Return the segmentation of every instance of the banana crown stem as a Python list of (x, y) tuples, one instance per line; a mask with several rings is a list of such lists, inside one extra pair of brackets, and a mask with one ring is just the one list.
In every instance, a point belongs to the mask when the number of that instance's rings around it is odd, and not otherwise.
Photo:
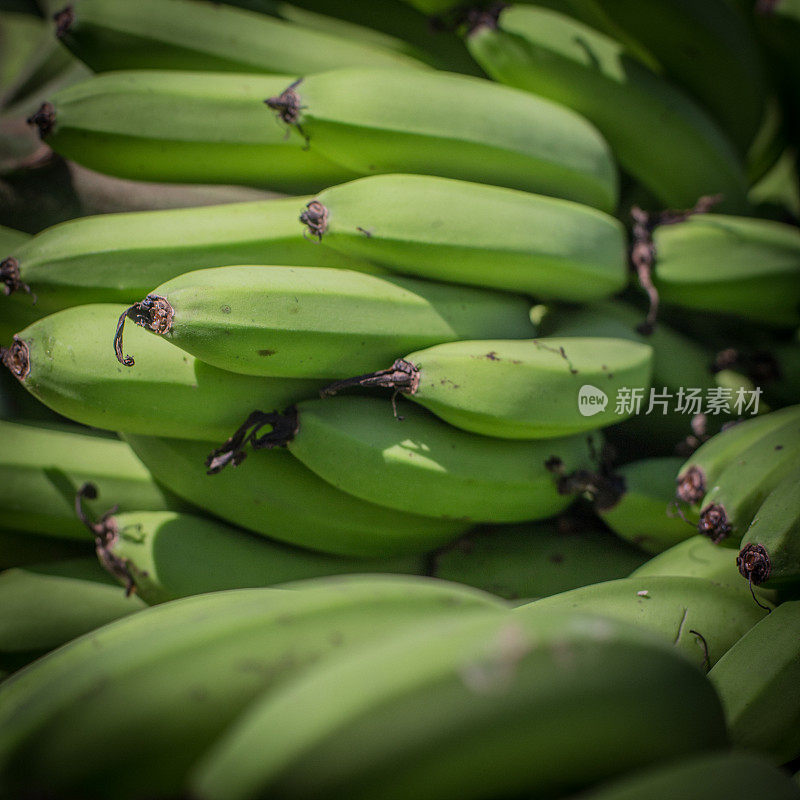
[(22, 381), (30, 374), (30, 362), (29, 349), (26, 343), (15, 335), (12, 344), (9, 348), (0, 347), (0, 360), (11, 372), (15, 377)]
[[(298, 430), (298, 416), (296, 406), (291, 406), (282, 413), (275, 411), (270, 412), (256, 411), (252, 412), (247, 419), (221, 447), (214, 450), (206, 459), (207, 475), (216, 474), (230, 464), (237, 467), (246, 457), (245, 448), (249, 442), (253, 449), (271, 449), (287, 445), (294, 437)], [(270, 431), (258, 437), (259, 430), (266, 425), (270, 425)]]
[(630, 252), (631, 265), (636, 272), (641, 288), (647, 293), (650, 305), (645, 321), (636, 328), (641, 335), (650, 335), (655, 327), (659, 305), (659, 295), (652, 279), (652, 270), (656, 257), (656, 251), (652, 236), (654, 229), (659, 226), (675, 224), (686, 220), (691, 216), (708, 212), (724, 198), (721, 194), (700, 197), (693, 208), (681, 210), (668, 209), (654, 216), (636, 205), (631, 208), (630, 213), (633, 220), (632, 235), (632, 244)]
[(149, 294), (143, 301), (133, 304), (120, 315), (116, 328), (114, 339), (114, 347), (117, 360), (125, 366), (134, 366), (134, 357), (123, 355), (123, 331), (126, 318), (133, 320), (136, 324), (161, 335), (171, 332), (174, 315), (174, 309), (166, 299), (160, 296)]
[(376, 387), (388, 388), (408, 394), (413, 394), (418, 390), (420, 377), (418, 368), (410, 362), (401, 358), (396, 360), (390, 368), (337, 381), (321, 389), (319, 396), (323, 398), (333, 396), (343, 389), (355, 386)]

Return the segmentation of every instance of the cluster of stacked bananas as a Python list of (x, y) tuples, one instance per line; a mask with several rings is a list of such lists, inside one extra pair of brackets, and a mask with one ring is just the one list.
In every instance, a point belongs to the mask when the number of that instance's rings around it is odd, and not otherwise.
[[(800, 8), (788, 0), (558, 0), (465, 6), (451, 0), (229, 0), (78, 0), (65, 8), (39, 0), (0, 0), (0, 40), (16, 42), (0, 60), (0, 200), (0, 246), (0, 356), (0, 679), (0, 800), (291, 799), (499, 800), (514, 798), (797, 800), (800, 796), (800, 210), (796, 139), (800, 124)], [(55, 211), (40, 177), (67, 174), (78, 202)], [(114, 202), (97, 210), (98, 184)]]

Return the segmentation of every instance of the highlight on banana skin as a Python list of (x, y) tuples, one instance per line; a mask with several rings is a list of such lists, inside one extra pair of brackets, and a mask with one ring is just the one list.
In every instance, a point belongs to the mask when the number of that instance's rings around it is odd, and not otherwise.
[(0, 754), (0, 799), (163, 800), (675, 800), (800, 800), (800, 8), (791, 0), (484, 0), (139, 0), (0, 0)]

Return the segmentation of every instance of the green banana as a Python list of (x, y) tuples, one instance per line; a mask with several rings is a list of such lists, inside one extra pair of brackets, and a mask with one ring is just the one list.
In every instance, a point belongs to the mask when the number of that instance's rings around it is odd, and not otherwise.
[(646, 5), (632, 0), (603, 0), (603, 10), (610, 19), (644, 46), (664, 68), (666, 73), (697, 99), (719, 122), (743, 154), (754, 138), (763, 117), (765, 101), (770, 94), (761, 49), (748, 20), (730, 0), (705, 0), (701, 4), (690, 0), (650, 0)]
[(247, 72), (301, 75), (341, 67), (378, 66), (396, 68), (423, 67), (422, 63), (411, 56), (369, 41), (362, 41), (311, 28), (282, 19), (222, 4), (184, 0), (140, 0), (134, 5), (124, 0), (77, 0), (56, 15), (56, 33), (60, 41), (95, 72), (128, 69), (150, 69)]
[(500, 9), (498, 18), (483, 19), (466, 35), (469, 50), (491, 77), (506, 85), (522, 89), (574, 109), (595, 124), (609, 143), (620, 166), (669, 207), (691, 206), (700, 195), (723, 194), (725, 211), (740, 212), (747, 209), (747, 182), (742, 164), (735, 149), (700, 105), (642, 63), (627, 48), (613, 38), (561, 13), (541, 8), (523, 5)]
[[(516, 617), (468, 618), (424, 627), (387, 640), (365, 644), (313, 669), (276, 691), (262, 694), (200, 761), (191, 781), (193, 793), (208, 800), (264, 798), (315, 798), (465, 800), (493, 797), (553, 797), (663, 759), (724, 747), (727, 738), (716, 697), (702, 674), (649, 635), (618, 622), (587, 615), (558, 614), (528, 619), (517, 612)], [(631, 731), (648, 730), (631, 747)]]
[(582, 794), (573, 800), (676, 800), (749, 800), (753, 797), (768, 797), (772, 800), (800, 800), (800, 789), (784, 771), (778, 769), (767, 760), (753, 753), (734, 750), (735, 751), (698, 755), (662, 766), (657, 765)]
[(800, 757), (800, 601), (788, 601), (781, 604), (743, 636), (709, 672), (708, 677), (719, 694), (725, 711), (732, 742), (738, 747), (763, 754), (779, 765)]
[(696, 214), (677, 224), (656, 226), (652, 238), (656, 253), (653, 280), (661, 300), (666, 304), (735, 315), (773, 326), (796, 326), (800, 321), (800, 232), (793, 226), (773, 221), (712, 214)]
[(299, 137), (286, 138), (283, 129), (271, 120), (262, 100), (282, 89), (291, 78), (245, 74), (137, 70), (101, 74), (57, 92), (30, 118), (48, 145), (61, 155), (91, 169), (111, 175), (138, 180), (255, 185), (296, 194), (317, 191), (329, 185), (355, 178), (357, 174), (307, 149)]
[(512, 600), (542, 597), (593, 583), (625, 577), (647, 559), (646, 555), (600, 528), (562, 518), (558, 520), (507, 526), (494, 526), (480, 529), (435, 552), (432, 557), (430, 574), (436, 577), (477, 587)]
[(83, 555), (91, 554), (91, 549), (86, 542), (74, 542), (67, 540), (42, 536), (26, 531), (0, 529), (0, 570), (24, 566), (44, 561), (56, 561), (79, 557)]
[(756, 604), (748, 591), (741, 588), (719, 584), (700, 578), (669, 575), (649, 575), (629, 577), (582, 587), (540, 599), (514, 609), (515, 615), (547, 617), (560, 611), (593, 613), (632, 623), (652, 631), (697, 665), (711, 667), (751, 628), (769, 612), (769, 607)]
[[(5, 244), (0, 236), (0, 251), (8, 256), (0, 262), (0, 276), (7, 294), (34, 294), (39, 316), (74, 305), (103, 302), (133, 302), (154, 286), (195, 268), (250, 263), (338, 267), (378, 273), (380, 269), (359, 258), (342, 255), (327, 247), (308, 247), (296, 222), (303, 198), (288, 198), (210, 206), (91, 216), (61, 223), (22, 242)], [(30, 306), (30, 299), (22, 296), (16, 305)]]
[[(0, 525), (18, 530), (74, 539), (87, 539), (86, 530), (75, 517), (74, 502), (78, 488), (88, 480), (97, 485), (102, 495), (118, 499), (120, 510), (185, 510), (187, 505), (157, 484), (124, 442), (72, 428), (25, 424), (0, 420), (0, 438), (3, 444), (0, 454)], [(90, 512), (96, 513), (103, 509), (89, 503)]]
[(758, 216), (783, 221), (800, 221), (800, 185), (798, 181), (797, 150), (789, 145), (769, 171), (756, 183), (751, 187), (748, 195), (752, 206), (756, 209)]
[(40, 655), (113, 620), (138, 611), (146, 606), (138, 597), (125, 597), (118, 589), (116, 583), (97, 562), (96, 558), (83, 558), (37, 564), (6, 570), (0, 574), (0, 655), (15, 654)]
[(38, 321), (15, 336), (13, 344), (4, 354), (4, 361), (31, 395), (61, 415), (87, 425), (127, 433), (201, 440), (224, 438), (252, 409), (254, 402), (278, 408), (317, 395), (322, 382), (289, 378), (262, 378), (230, 373), (204, 363), (159, 337), (150, 336), (143, 330), (128, 331), (128, 341), (137, 351), (137, 369), (129, 370), (121, 367), (110, 348), (107, 336), (125, 310), (125, 306), (93, 304), (64, 309)]
[(450, 282), (471, 284), (584, 302), (610, 295), (626, 286), (627, 277), (624, 236), (620, 224), (608, 215), (586, 206), (495, 186), (420, 175), (381, 175), (364, 178), (320, 192), (301, 217), (309, 234), (346, 257), (364, 259), (403, 273)]
[(676, 498), (699, 509), (700, 504), (706, 494), (716, 482), (718, 477), (727, 465), (750, 446), (775, 430), (800, 420), (800, 404), (780, 410), (749, 418), (732, 426), (703, 443), (681, 467), (677, 476)]
[[(626, 418), (605, 405), (623, 387), (650, 387), (652, 348), (629, 340), (596, 337), (576, 338), (549, 337), (522, 341), (504, 340), (451, 342), (416, 351), (398, 359), (386, 370), (336, 382), (322, 390), (322, 396), (331, 395), (348, 386), (381, 386), (400, 392), (454, 426), (473, 433), (508, 439), (537, 439), (558, 437), (596, 429)], [(597, 406), (590, 406), (604, 395), (605, 403)]]
[[(208, 477), (201, 464), (214, 444), (126, 434), (125, 439), (153, 476), (180, 497), (224, 520), (276, 540), (328, 553), (350, 557), (379, 558), (402, 554), (422, 553), (454, 539), (470, 527), (468, 522), (457, 520), (435, 520), (414, 514), (399, 513), (359, 499), (336, 489), (289, 454), (279, 451), (257, 453), (238, 469), (219, 476)], [(102, 496), (113, 498), (115, 494), (105, 491)]]
[(399, 352), (449, 341), (493, 336), (528, 337), (534, 330), (528, 316), (529, 304), (524, 298), (496, 292), (392, 276), (375, 276), (341, 269), (270, 266), (232, 266), (192, 271), (162, 284), (120, 316), (114, 343), (119, 362), (132, 367), (134, 358), (123, 356), (122, 332), (126, 317), (157, 335), (168, 335), (171, 343), (211, 365), (237, 373), (275, 377), (338, 378), (380, 367)]
[[(504, 441), (459, 431), (414, 404), (404, 407), (400, 418), (393, 416), (390, 404), (379, 399), (356, 397), (338, 397), (325, 400), (304, 401), (283, 414), (255, 412), (224, 445), (212, 452), (206, 460), (210, 475), (245, 458), (245, 446), (251, 441), (254, 448), (286, 446), (293, 456), (323, 479), (344, 492), (394, 510), (475, 524), (481, 522), (511, 522), (542, 519), (564, 510), (573, 499), (559, 491), (553, 471), (556, 467), (570, 472), (588, 464), (593, 453), (592, 438), (582, 435), (539, 441)], [(268, 423), (273, 430), (257, 438), (258, 430)]]
[(718, 476), (703, 498), (698, 524), (698, 532), (708, 536), (716, 543), (737, 548), (762, 503), (788, 473), (800, 471), (800, 419), (764, 435), (761, 439), (737, 454)]
[(4, 251), (22, 246), (32, 238), (30, 234), (6, 226), (0, 225), (0, 249)]
[(683, 459), (676, 457), (661, 457), (637, 460), (614, 469), (614, 479), (620, 482), (620, 494), (608, 502), (595, 502), (595, 509), (602, 519), (617, 535), (649, 553), (659, 553), (688, 538), (697, 531), (685, 517), (688, 507), (674, 498), (675, 477)]
[(150, 605), (191, 595), (220, 590), (266, 586), (320, 576), (353, 573), (379, 573), (422, 574), (424, 565), (421, 557), (385, 559), (360, 559), (335, 557), (298, 548), (292, 548), (250, 535), (209, 518), (173, 512), (142, 511), (113, 514), (102, 521), (109, 534), (102, 549), (116, 562), (124, 566), (125, 582), (132, 582), (135, 593)]
[(107, 625), (67, 644), (0, 685), (0, 784), (17, 797), (34, 792), (118, 800), (175, 796), (182, 790), (187, 770), (258, 694), (281, 685), (337, 651), (438, 620), (452, 625), (459, 616), (507, 618), (505, 603), (477, 590), (430, 579), (393, 576), (309, 580), (286, 589), (241, 589), (195, 596), (152, 607)]
[(800, 584), (800, 505), (800, 462), (775, 486), (760, 505), (741, 540), (737, 564), (741, 575), (754, 584), (776, 589), (793, 588)]
[(581, 202), (611, 212), (617, 200), (616, 170), (607, 145), (595, 128), (572, 111), (547, 100), (478, 78), (439, 72), (374, 68), (333, 70), (312, 75), (288, 85), (265, 101), (287, 128), (291, 141), (299, 142), (328, 159), (362, 174), (407, 173), (434, 175), (525, 190)]

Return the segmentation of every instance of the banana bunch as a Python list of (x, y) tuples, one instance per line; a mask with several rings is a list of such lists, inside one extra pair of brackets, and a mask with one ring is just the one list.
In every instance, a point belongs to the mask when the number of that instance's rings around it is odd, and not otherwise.
[[(561, 13), (533, 6), (520, 5), (501, 9), (497, 20), (481, 18), (467, 36), (468, 48), (488, 74), (504, 84), (532, 92), (572, 108), (595, 124), (609, 143), (622, 168), (667, 206), (676, 207), (691, 205), (699, 195), (722, 193), (727, 211), (742, 211), (747, 208), (745, 171), (736, 152), (710, 116), (690, 98), (643, 63), (615, 39)], [(652, 158), (653, 149), (660, 151), (660, 158)]]

